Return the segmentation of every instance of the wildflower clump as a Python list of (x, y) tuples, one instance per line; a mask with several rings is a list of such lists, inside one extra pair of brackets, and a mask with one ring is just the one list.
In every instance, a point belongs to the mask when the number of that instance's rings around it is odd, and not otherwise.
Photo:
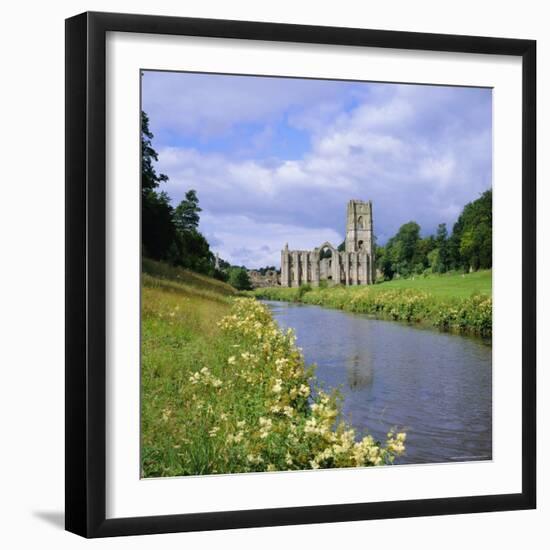
[(262, 414), (249, 423), (245, 437), (236, 442), (234, 436), (225, 441), (243, 458), (237, 471), (293, 470), (389, 464), (404, 451), (405, 434), (390, 432), (384, 446), (369, 435), (359, 440), (354, 429), (339, 419), (340, 413), (337, 399), (321, 390), (311, 393), (312, 372), (305, 368), (303, 357), (295, 344), (295, 336), (291, 330), (281, 331), (264, 305), (253, 300), (240, 298), (236, 300), (231, 313), (220, 321), (219, 325), (226, 334), (243, 343), (247, 350), (238, 361), (232, 356), (228, 361), (235, 378), (245, 381), (249, 389), (248, 399), (251, 403), (263, 398)]

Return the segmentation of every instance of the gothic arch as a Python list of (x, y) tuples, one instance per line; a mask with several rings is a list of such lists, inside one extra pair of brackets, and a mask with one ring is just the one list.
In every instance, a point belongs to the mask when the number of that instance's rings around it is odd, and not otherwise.
[(327, 241), (323, 243), (323, 244), (316, 248), (320, 251), (326, 248), (328, 248), (332, 250), (333, 252), (337, 252), (337, 249), (329, 242)]

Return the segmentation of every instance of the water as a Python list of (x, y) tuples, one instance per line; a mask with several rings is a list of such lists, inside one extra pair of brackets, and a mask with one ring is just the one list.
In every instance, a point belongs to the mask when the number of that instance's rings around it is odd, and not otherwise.
[(364, 315), (300, 304), (266, 301), (281, 327), (295, 329), (297, 344), (303, 351), (307, 364), (317, 363), (316, 378), (324, 389), (339, 387), (344, 398), (343, 413), (359, 433), (368, 432), (383, 441), (388, 430), (393, 427), (407, 432), (407, 454), (395, 463), (424, 463), (479, 460), (489, 460), (492, 456), (492, 352), (490, 344), (482, 340), (417, 328), (396, 322), (376, 320)]

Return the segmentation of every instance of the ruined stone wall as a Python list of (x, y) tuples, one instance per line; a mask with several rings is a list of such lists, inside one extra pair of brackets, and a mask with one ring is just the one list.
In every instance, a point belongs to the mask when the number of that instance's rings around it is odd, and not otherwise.
[(327, 242), (312, 251), (296, 250), (289, 250), (287, 243), (281, 253), (281, 270), (280, 285), (286, 287), (298, 287), (303, 284), (319, 285), (320, 281), (326, 280), (329, 285), (339, 284), (352, 285), (374, 284), (376, 276), (374, 249), (372, 206), (371, 202), (353, 200), (348, 203), (347, 213), (345, 251), (339, 252), (331, 243)]
[(248, 273), (251, 284), (253, 288), (262, 288), (278, 286), (280, 283), (280, 278), (277, 272), (272, 270), (267, 271), (263, 276), (258, 270), (249, 270)]
[(330, 285), (338, 284), (355, 285), (374, 284), (373, 269), (374, 258), (364, 251), (356, 252), (339, 252), (334, 248), (330, 258), (319, 259), (319, 248), (312, 251), (283, 251), (280, 284), (286, 287), (298, 287), (302, 284), (310, 284), (317, 287), (320, 282), (325, 280)]

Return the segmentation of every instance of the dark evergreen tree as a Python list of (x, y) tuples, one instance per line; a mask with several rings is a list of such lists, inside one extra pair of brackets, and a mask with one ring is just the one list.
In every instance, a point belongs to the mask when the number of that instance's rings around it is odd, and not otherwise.
[(154, 136), (150, 130), (149, 125), (149, 119), (146, 113), (141, 111), (141, 172), (142, 192), (149, 190), (154, 190), (158, 187), (160, 183), (167, 181), (168, 177), (164, 174), (157, 174), (154, 166), (154, 162), (158, 161), (158, 155), (152, 146), (152, 140)]
[(198, 230), (200, 208), (196, 190), (190, 189), (175, 210), (171, 205), (169, 196), (164, 191), (158, 192), (158, 186), (169, 180), (166, 175), (156, 173), (155, 164), (159, 157), (152, 144), (153, 135), (149, 127), (149, 120), (145, 112), (141, 114), (141, 162), (142, 210), (142, 255), (207, 274), (214, 275), (214, 259), (206, 239)]
[(158, 260), (169, 260), (169, 250), (173, 250), (175, 246), (176, 236), (176, 230), (172, 220), (173, 210), (169, 202), (168, 196), (164, 193), (158, 193), (153, 190), (146, 190), (142, 197), (142, 237), (143, 255)]
[(202, 210), (199, 206), (199, 201), (195, 189), (191, 189), (185, 193), (185, 197), (174, 210), (174, 221), (177, 228), (180, 232), (191, 231), (197, 230), (200, 219), (199, 214)]
[(173, 248), (176, 232), (172, 220), (173, 210), (168, 196), (163, 192), (156, 191), (160, 184), (168, 180), (167, 176), (156, 172), (154, 162), (158, 161), (158, 156), (152, 145), (153, 135), (149, 127), (149, 120), (146, 114), (142, 110), (141, 117), (141, 180), (142, 202), (142, 246), (144, 255), (159, 260), (167, 260), (169, 250)]

